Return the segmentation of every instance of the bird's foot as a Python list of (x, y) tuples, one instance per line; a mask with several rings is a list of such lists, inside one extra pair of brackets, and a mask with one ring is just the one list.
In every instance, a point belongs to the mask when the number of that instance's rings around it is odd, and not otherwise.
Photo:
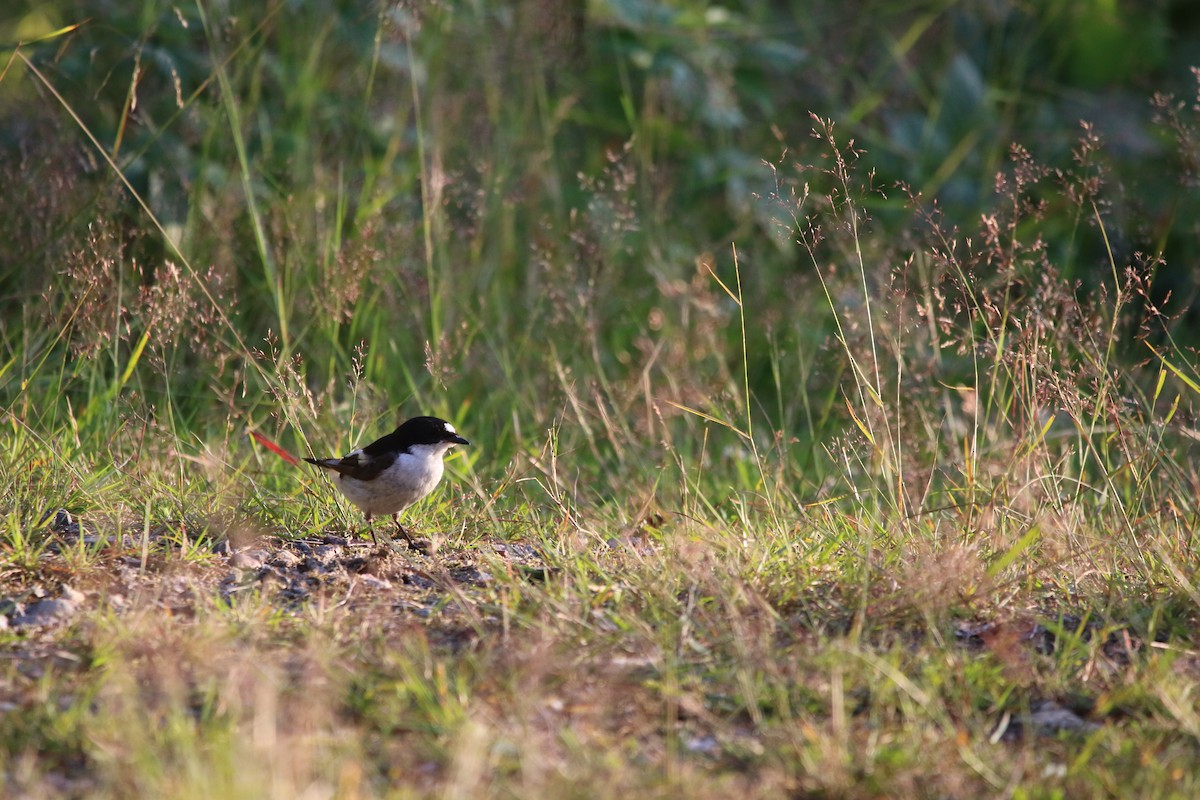
[(401, 555), (412, 552), (429, 555), (433, 552), (433, 546), (431, 540), (424, 538), (402, 540), (399, 536), (382, 541), (372, 549), (376, 555), (394, 554)]
[(403, 538), (411, 551), (419, 552), (425, 555), (431, 554), (433, 550), (433, 545), (430, 539), (424, 538), (414, 539), (403, 525), (400, 524), (398, 518), (396, 518), (397, 531)]

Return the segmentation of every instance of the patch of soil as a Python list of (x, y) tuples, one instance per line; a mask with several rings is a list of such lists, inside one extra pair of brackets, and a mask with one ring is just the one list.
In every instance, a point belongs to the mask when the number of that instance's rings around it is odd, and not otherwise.
[[(211, 557), (181, 556), (179, 527), (163, 526), (150, 532), (144, 546), (132, 536), (108, 537), (60, 514), (50, 526), (54, 539), (33, 566), (0, 573), (0, 630), (12, 629), (28, 637), (68, 625), (89, 609), (110, 609), (118, 614), (132, 607), (156, 606), (175, 616), (191, 616), (214, 597), (232, 605), (251, 595), (266, 598), (288, 611), (314, 602), (357, 603), (365, 601), (428, 618), (432, 609), (445, 607), (463, 592), (486, 591), (497, 568), (533, 582), (549, 580), (553, 574), (536, 548), (522, 543), (483, 541), (466, 550), (439, 548), (425, 538), (409, 544), (401, 540), (373, 544), (333, 534), (314, 539), (264, 537), (238, 548), (223, 540), (210, 547)], [(79, 550), (93, 554), (76, 558), (72, 552)]]

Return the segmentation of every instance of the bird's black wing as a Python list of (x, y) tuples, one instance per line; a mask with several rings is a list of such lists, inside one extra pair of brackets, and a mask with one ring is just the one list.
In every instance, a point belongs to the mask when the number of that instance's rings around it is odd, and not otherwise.
[(374, 479), (395, 462), (397, 454), (394, 450), (386, 450), (373, 454), (368, 451), (368, 447), (340, 458), (316, 459), (305, 458), (305, 461), (354, 479), (362, 481), (369, 481)]
[(407, 451), (411, 441), (405, 441), (397, 430), (380, 438), (360, 450), (362, 453), (372, 458), (389, 457), (389, 465), (397, 453)]

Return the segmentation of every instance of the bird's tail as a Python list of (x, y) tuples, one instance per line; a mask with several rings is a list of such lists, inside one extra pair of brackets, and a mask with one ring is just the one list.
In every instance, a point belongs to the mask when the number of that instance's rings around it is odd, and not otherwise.
[(259, 443), (276, 454), (285, 461), (291, 465), (298, 466), (300, 462), (297, 458), (281, 446), (256, 431), (249, 431), (250, 435)]
[(335, 458), (317, 459), (304, 457), (302, 461), (327, 469), (336, 470), (340, 460)]

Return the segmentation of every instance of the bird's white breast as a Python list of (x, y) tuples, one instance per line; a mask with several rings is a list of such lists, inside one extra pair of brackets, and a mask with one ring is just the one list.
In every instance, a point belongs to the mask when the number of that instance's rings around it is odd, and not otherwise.
[(364, 481), (345, 475), (336, 475), (334, 479), (341, 492), (362, 511), (373, 516), (397, 513), (426, 495), (434, 489), (442, 477), (444, 469), (442, 458), (449, 445), (414, 445), (409, 452), (399, 454), (393, 463), (372, 480)]

